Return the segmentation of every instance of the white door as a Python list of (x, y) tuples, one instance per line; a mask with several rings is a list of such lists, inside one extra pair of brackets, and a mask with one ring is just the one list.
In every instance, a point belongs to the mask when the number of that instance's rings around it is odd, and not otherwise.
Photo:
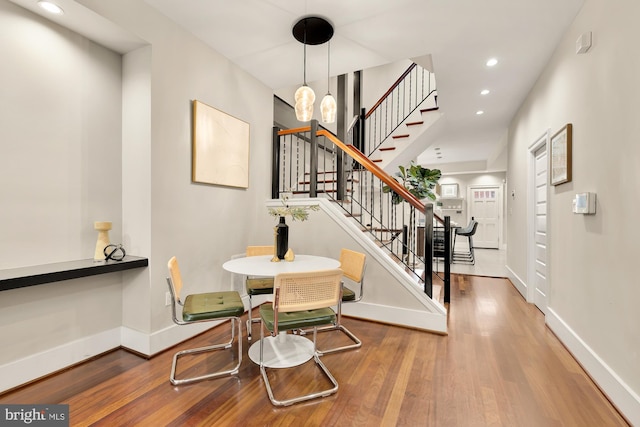
[(548, 180), (547, 171), (547, 153), (546, 144), (535, 151), (535, 165), (534, 172), (535, 180), (534, 203), (534, 241), (535, 249), (533, 254), (534, 270), (534, 303), (542, 312), (546, 314), (547, 302), (547, 196), (547, 184)]
[(478, 187), (470, 186), (470, 217), (472, 217), (479, 223), (475, 234), (473, 238), (474, 246), (478, 248), (489, 248), (498, 249), (500, 244), (501, 216), (501, 201), (500, 186), (494, 186), (488, 187), (486, 186)]

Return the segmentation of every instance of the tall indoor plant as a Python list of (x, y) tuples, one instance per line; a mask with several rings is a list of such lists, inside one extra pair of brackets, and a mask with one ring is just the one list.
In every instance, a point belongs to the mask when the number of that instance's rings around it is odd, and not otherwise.
[[(436, 196), (434, 190), (441, 176), (441, 171), (438, 169), (428, 169), (416, 164), (412, 161), (409, 167), (399, 166), (399, 171), (396, 175), (398, 181), (413, 195), (420, 200), (425, 199), (435, 200)], [(397, 193), (392, 190), (388, 185), (383, 186), (383, 193), (392, 193), (392, 204), (400, 204), (404, 199)]]

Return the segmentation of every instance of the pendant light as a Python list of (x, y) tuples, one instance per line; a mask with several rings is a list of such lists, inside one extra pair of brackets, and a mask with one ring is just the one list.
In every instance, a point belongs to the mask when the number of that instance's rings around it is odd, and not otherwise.
[(328, 62), (327, 79), (327, 93), (324, 97), (321, 103), (320, 110), (321, 108), (322, 121), (326, 123), (334, 123), (336, 119), (337, 106), (336, 101), (330, 92), (330, 41), (328, 41), (328, 57), (327, 64)]
[(333, 26), (324, 18), (314, 16), (310, 16), (299, 19), (293, 27), (292, 31), (294, 38), (303, 44), (304, 50), (303, 73), (303, 85), (297, 89), (294, 96), (295, 102), (295, 113), (298, 120), (304, 122), (310, 121), (313, 115), (313, 104), (315, 100), (315, 92), (307, 85), (306, 78), (306, 46), (322, 44), (330, 40), (333, 35)]

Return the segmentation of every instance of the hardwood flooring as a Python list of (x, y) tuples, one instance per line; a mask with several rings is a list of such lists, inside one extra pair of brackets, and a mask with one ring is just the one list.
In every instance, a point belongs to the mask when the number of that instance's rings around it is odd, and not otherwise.
[[(0, 396), (0, 403), (41, 404), (65, 403), (70, 405), (71, 426), (442, 426), (627, 426), (625, 421), (546, 326), (542, 314), (533, 306), (526, 303), (507, 279), (453, 275), (448, 337), (350, 318), (343, 319), (345, 325), (362, 339), (363, 345), (360, 350), (326, 355), (321, 358), (340, 384), (338, 392), (330, 397), (284, 408), (273, 407), (268, 400), (258, 366), (249, 360), (245, 344), (241, 371), (237, 376), (174, 387), (168, 381), (172, 355), (179, 349), (200, 346), (225, 333), (228, 328), (220, 326), (148, 360), (122, 350), (117, 350), (48, 378)], [(311, 361), (296, 370), (270, 370), (279, 397), (315, 387), (324, 379)], [(231, 357), (217, 356), (189, 358), (179, 366), (179, 375), (196, 373), (231, 362)], [(339, 333), (318, 334), (319, 347), (342, 337)], [(253, 337), (259, 336), (259, 327), (256, 323)]]

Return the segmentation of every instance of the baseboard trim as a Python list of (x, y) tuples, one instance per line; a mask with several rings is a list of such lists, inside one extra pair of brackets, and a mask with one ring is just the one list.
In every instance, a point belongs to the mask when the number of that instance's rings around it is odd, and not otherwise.
[(508, 277), (511, 281), (520, 294), (527, 300), (527, 284), (522, 280), (520, 278), (508, 265), (504, 265), (508, 272)]
[(4, 392), (47, 376), (112, 350), (123, 347), (142, 357), (150, 357), (171, 347), (219, 325), (222, 321), (180, 326), (173, 324), (150, 335), (136, 330), (124, 327), (119, 327), (77, 340), (62, 345), (0, 366), (0, 392)]
[(617, 409), (631, 424), (640, 426), (640, 396), (631, 389), (562, 319), (553, 309), (548, 308), (545, 318), (546, 324), (556, 335), (573, 356), (580, 364)]
[(347, 316), (367, 320), (423, 330), (440, 334), (447, 334), (447, 316), (443, 316), (439, 314), (416, 310), (402, 309), (396, 307), (367, 303), (362, 301), (355, 304), (342, 304), (342, 313)]
[(115, 328), (58, 346), (0, 366), (0, 391), (5, 391), (33, 381), (70, 366), (74, 365), (120, 346), (121, 328)]

